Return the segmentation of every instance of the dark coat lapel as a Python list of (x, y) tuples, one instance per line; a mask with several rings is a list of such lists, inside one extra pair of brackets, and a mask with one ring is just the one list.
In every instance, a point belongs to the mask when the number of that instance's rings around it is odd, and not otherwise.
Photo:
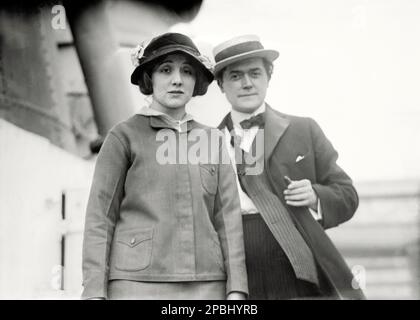
[(227, 127), (228, 120), (229, 121), (231, 121), (231, 113), (229, 112), (223, 119), (221, 123), (219, 124), (217, 128), (220, 130), (222, 130), (226, 127)]
[(275, 111), (266, 103), (265, 119), (264, 134), (264, 142), (265, 140), (264, 150), (266, 163), (268, 161), (280, 139), (288, 127), (290, 123), (290, 121), (279, 113)]

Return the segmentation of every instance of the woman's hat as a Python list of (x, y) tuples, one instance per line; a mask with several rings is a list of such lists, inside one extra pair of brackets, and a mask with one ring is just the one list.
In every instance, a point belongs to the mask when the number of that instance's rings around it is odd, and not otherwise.
[(249, 58), (256, 57), (260, 57), (272, 62), (279, 57), (279, 52), (275, 50), (264, 49), (263, 45), (262, 45), (258, 36), (254, 35), (244, 35), (242, 36), (236, 37), (222, 43), (215, 47), (213, 51), (215, 62), (216, 62), (214, 70), (215, 75), (227, 66), (237, 61)]
[(146, 70), (150, 70), (151, 66), (156, 59), (174, 52), (181, 52), (186, 54), (193, 59), (193, 60), (199, 68), (197, 71), (201, 73), (204, 77), (196, 76), (195, 95), (202, 95), (206, 93), (208, 85), (213, 81), (214, 77), (212, 71), (212, 66), (210, 60), (202, 55), (189, 37), (179, 33), (166, 33), (154, 38), (153, 38), (147, 46), (141, 45), (138, 46), (133, 61), (137, 66), (131, 76), (131, 83), (137, 85), (142, 82), (143, 74)]

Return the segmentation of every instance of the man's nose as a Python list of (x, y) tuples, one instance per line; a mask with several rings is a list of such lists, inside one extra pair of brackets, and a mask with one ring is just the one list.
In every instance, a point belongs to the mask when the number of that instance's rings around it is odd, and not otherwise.
[(253, 85), (251, 78), (250, 79), (249, 75), (245, 74), (243, 77), (242, 82), (242, 87), (248, 89), (252, 87)]

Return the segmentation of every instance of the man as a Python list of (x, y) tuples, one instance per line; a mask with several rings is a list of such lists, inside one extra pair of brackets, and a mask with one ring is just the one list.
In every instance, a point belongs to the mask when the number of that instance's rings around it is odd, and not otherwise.
[[(315, 121), (311, 119), (283, 114), (273, 109), (264, 101), (273, 68), (272, 62), (280, 55), (276, 50), (265, 50), (257, 36), (246, 35), (234, 38), (221, 44), (214, 48), (215, 74), (219, 87), (233, 108), (218, 127), (226, 133), (231, 159), (236, 167), (242, 210), (250, 299), (338, 298), (351, 299), (364, 299), (363, 294), (354, 281), (352, 274), (342, 257), (326, 234), (324, 229), (334, 227), (350, 219), (358, 208), (358, 196), (350, 178), (336, 163), (338, 154)], [(257, 139), (263, 133), (263, 139)]]

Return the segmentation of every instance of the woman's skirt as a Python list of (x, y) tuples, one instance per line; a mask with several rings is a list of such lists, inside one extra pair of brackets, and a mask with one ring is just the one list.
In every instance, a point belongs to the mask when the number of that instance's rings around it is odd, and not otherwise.
[(112, 280), (108, 282), (108, 298), (116, 300), (129, 300), (133, 299), (138, 300), (222, 300), (226, 299), (226, 282), (224, 281), (169, 282), (146, 282), (126, 280)]

